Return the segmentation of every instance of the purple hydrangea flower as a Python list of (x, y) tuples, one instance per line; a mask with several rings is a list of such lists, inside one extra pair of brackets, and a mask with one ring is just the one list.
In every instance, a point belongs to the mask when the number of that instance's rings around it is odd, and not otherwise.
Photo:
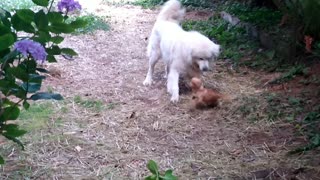
[(28, 39), (24, 39), (19, 41), (14, 44), (14, 48), (26, 57), (27, 57), (28, 53), (36, 60), (42, 63), (46, 60), (46, 58), (47, 54), (44, 47), (39, 43)]
[(79, 9), (81, 9), (81, 4), (80, 6), (79, 2), (72, 0), (60, 0), (62, 1), (58, 2), (58, 10), (61, 12), (65, 10), (67, 12), (71, 12), (77, 9), (81, 10)]

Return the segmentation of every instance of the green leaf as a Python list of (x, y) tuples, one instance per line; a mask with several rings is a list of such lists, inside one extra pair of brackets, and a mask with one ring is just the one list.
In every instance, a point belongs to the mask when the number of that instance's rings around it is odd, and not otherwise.
[(4, 50), (9, 47), (14, 43), (14, 36), (10, 33), (3, 35), (0, 36), (0, 43), (1, 41), (0, 46), (0, 51), (3, 50)]
[(86, 27), (86, 26), (88, 23), (88, 21), (83, 19), (77, 19), (69, 24), (71, 25), (71, 26), (76, 29)]
[(4, 164), (5, 162), (2, 156), (0, 156), (0, 164)]
[(29, 72), (27, 73), (35, 73), (37, 65), (36, 61), (32, 60), (27, 60), (29, 61), (25, 61), (18, 66), (19, 67), (21, 67), (27, 71)]
[(12, 25), (13, 28), (18, 31), (24, 31), (29, 33), (33, 33), (35, 32), (34, 27), (30, 24), (32, 23), (27, 23), (20, 18), (17, 14), (14, 14), (11, 19)]
[(314, 145), (319, 146), (320, 144), (320, 134), (316, 134), (313, 138), (312, 136), (311, 143)]
[(275, 55), (275, 51), (273, 50), (266, 52), (266, 55), (269, 60), (272, 60), (273, 59)]
[(43, 68), (36, 68), (36, 70), (42, 73), (49, 73), (49, 71)]
[(63, 98), (60, 94), (50, 93), (42, 92), (38, 92), (40, 93), (36, 93), (31, 96), (30, 99), (36, 101), (36, 100), (45, 99), (51, 99), (58, 100), (62, 100)]
[[(8, 91), (6, 91), (7, 96), (13, 95), (21, 99), (26, 99), (26, 94), (25, 90), (22, 90), (24, 89), (16, 84), (12, 83), (10, 83), (9, 86)], [(3, 92), (5, 92), (4, 90)]]
[[(53, 62), (57, 62), (57, 61), (54, 56), (55, 55), (47, 55), (47, 61), (51, 63)], [(47, 73), (48, 73), (48, 72), (47, 71)]]
[(33, 11), (29, 9), (20, 9), (19, 11), (18, 9), (16, 13), (20, 19), (27, 23), (31, 23), (34, 19), (34, 15), (35, 15)]
[(23, 103), (23, 105), (24, 109), (28, 110), (30, 106), (30, 104), (25, 100)]
[(19, 126), (15, 124), (4, 124), (6, 125), (2, 125), (2, 129), (6, 132), (2, 133), (7, 137), (8, 136), (12, 137), (16, 138), (14, 137), (19, 137), (25, 134), (26, 132), (25, 130), (21, 130), (17, 127)]
[(73, 49), (67, 48), (63, 48), (61, 49), (61, 53), (63, 53), (69, 55), (74, 56), (78, 55)]
[(40, 6), (47, 7), (49, 4), (49, 0), (32, 0), (33, 3)]
[(158, 180), (159, 178), (158, 179), (156, 175), (152, 175), (147, 177), (143, 180)]
[(25, 69), (23, 69), (20, 67), (15, 67), (8, 69), (7, 73), (8, 72), (14, 76), (15, 77), (25, 82), (28, 80), (28, 75)]
[(63, 37), (59, 36), (54, 36), (56, 37), (51, 37), (50, 41), (56, 44), (60, 44), (64, 39)]
[(6, 135), (7, 134), (2, 134), (3, 136), (10, 140), (11, 140), (21, 146), (22, 150), (24, 150), (24, 146), (21, 141), (14, 137)]
[(172, 174), (174, 172), (172, 170), (168, 170), (165, 172), (165, 176), (161, 178), (164, 180), (177, 180), (178, 178)]
[(11, 101), (7, 98), (2, 99), (3, 101), (3, 106), (5, 107), (12, 106), (10, 107), (15, 106), (16, 103)]
[(49, 31), (53, 33), (59, 34), (60, 33), (70, 33), (74, 32), (74, 28), (72, 27), (71, 26), (71, 25), (64, 23), (52, 23), (50, 27), (49, 25)]
[(46, 31), (40, 31), (36, 33), (38, 34), (36, 35), (39, 35), (33, 38), (32, 39), (43, 44), (44, 44), (49, 41), (50, 41), (51, 37), (50, 33)]
[(1, 25), (1, 20), (0, 22), (0, 34), (1, 36), (8, 33), (11, 33), (10, 26), (6, 26), (2, 24)]
[[(7, 52), (6, 54), (1, 60), (2, 65), (3, 67), (1, 68), (8, 68), (6, 67), (10, 64), (8, 63), (12, 63), (18, 55), (19, 53), (19, 52), (15, 50), (16, 51), (11, 51), (10, 53), (10, 50), (8, 54)], [(5, 63), (5, 67), (4, 65)]]
[(5, 26), (10, 27), (11, 27), (11, 24), (9, 20), (11, 17), (11, 16), (10, 12), (7, 11), (3, 9), (1, 10), (4, 11), (4, 17), (0, 12), (0, 16), (1, 20)]
[(149, 160), (148, 164), (147, 162), (147, 167), (150, 171), (151, 173), (157, 175), (158, 177), (159, 174), (158, 167), (155, 161), (151, 160)]
[(43, 82), (41, 81), (47, 77), (42, 75), (36, 74), (29, 74), (29, 82), (37, 82), (38, 83)]
[[(1, 89), (2, 93), (8, 95), (6, 96), (14, 95), (22, 99), (26, 98), (25, 97), (25, 92), (21, 87), (16, 84), (15, 79), (16, 78), (10, 79), (6, 77), (5, 79), (0, 80), (0, 91)], [(9, 104), (7, 105), (11, 105), (13, 104)], [(4, 103), (6, 103), (5, 101)]]
[(3, 113), (0, 116), (0, 120), (1, 122), (9, 120), (15, 120), (19, 117), (20, 113), (20, 109), (16, 106), (9, 106), (11, 107), (7, 107), (3, 109)]
[(34, 93), (40, 90), (41, 86), (41, 83), (24, 83), (21, 85), (23, 89), (29, 93)]
[(6, 94), (10, 89), (9, 84), (11, 83), (9, 81), (5, 79), (1, 79), (0, 82), (0, 91), (4, 93), (2, 94)]
[(48, 18), (42, 9), (41, 11), (37, 12), (34, 17), (35, 23), (39, 30), (46, 30), (48, 27)]
[(6, 48), (6, 49), (0, 51), (0, 64), (2, 64), (2, 68), (1, 66), (2, 69), (6, 69), (6, 66), (8, 66), (8, 64), (3, 64), (4, 61), (5, 63), (4, 57), (6, 57), (9, 53), (10, 55), (10, 48)]
[(61, 13), (57, 12), (49, 12), (47, 15), (49, 22), (54, 23), (62, 23), (63, 21), (63, 17)]
[(60, 46), (54, 45), (50, 48), (46, 48), (46, 53), (47, 51), (48, 55), (60, 55), (61, 53), (61, 49), (58, 47)]

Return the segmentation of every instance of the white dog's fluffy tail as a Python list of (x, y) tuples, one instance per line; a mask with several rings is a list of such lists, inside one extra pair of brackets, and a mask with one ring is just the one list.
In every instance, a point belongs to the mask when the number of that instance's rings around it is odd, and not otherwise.
[(159, 14), (157, 20), (161, 20), (168, 21), (177, 22), (177, 23), (181, 22), (183, 18), (185, 13), (185, 9), (181, 7), (181, 3), (177, 0), (168, 0), (163, 6), (160, 13)]

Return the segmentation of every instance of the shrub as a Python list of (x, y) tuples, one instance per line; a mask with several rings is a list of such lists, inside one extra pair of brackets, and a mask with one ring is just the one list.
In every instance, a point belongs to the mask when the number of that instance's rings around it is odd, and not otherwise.
[[(320, 39), (320, 23), (318, 19), (320, 15), (320, 1), (316, 0), (287, 0), (283, 1), (277, 0), (273, 0), (280, 10), (289, 17), (288, 19), (289, 23), (293, 26), (294, 34), (294, 41), (301, 44), (305, 44), (305, 50), (309, 53), (311, 53), (311, 48), (318, 50), (317, 44), (313, 42)], [(318, 52), (314, 52), (314, 54), (319, 55)]]
[(319, 8), (320, 10), (320, 2), (317, 0), (286, 0), (284, 1), (274, 0), (275, 3), (281, 11), (290, 16), (290, 21), (296, 26), (297, 30), (302, 30), (301, 33), (313, 36), (317, 38), (320, 38), (320, 21), (319, 23), (318, 18), (320, 15)]
[[(0, 70), (0, 135), (19, 144), (23, 149), (23, 144), (17, 139), (27, 132), (25, 130), (21, 130), (17, 124), (10, 123), (10, 121), (16, 120), (19, 116), (21, 106), (26, 109), (30, 107), (29, 100), (50, 99), (61, 100), (62, 96), (59, 94), (44, 92), (39, 92), (43, 81), (46, 78), (41, 73), (49, 72), (45, 69), (41, 68), (37, 65), (46, 62), (56, 62), (55, 56), (60, 54), (77, 55), (75, 51), (69, 48), (60, 48), (59, 45), (65, 38), (61, 35), (74, 32), (77, 29), (85, 26), (86, 22), (79, 19), (67, 23), (66, 20), (69, 18), (68, 13), (74, 10), (81, 9), (80, 3), (72, 0), (62, 0), (58, 2), (59, 13), (51, 10), (55, 0), (31, 0), (35, 5), (39, 6), (37, 12), (27, 9), (19, 9), (12, 12), (2, 9), (0, 11), (0, 61), (1, 65)], [(0, 155), (0, 164), (4, 163), (3, 159)]]

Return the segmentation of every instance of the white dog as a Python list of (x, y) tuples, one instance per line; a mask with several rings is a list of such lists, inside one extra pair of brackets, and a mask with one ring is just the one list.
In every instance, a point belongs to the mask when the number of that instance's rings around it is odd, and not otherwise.
[(179, 75), (185, 75), (194, 64), (202, 71), (209, 70), (209, 62), (219, 55), (220, 46), (214, 43), (202, 34), (193, 31), (189, 32), (183, 30), (180, 25), (179, 25), (183, 18), (186, 10), (182, 8), (180, 2), (177, 0), (168, 0), (163, 7), (158, 17), (152, 30), (147, 49), (147, 54), (149, 58), (149, 69), (143, 84), (146, 85), (151, 85), (155, 65), (161, 57), (166, 65), (167, 90), (171, 95), (171, 101), (176, 103), (179, 99), (179, 88), (178, 83), (179, 79)]

